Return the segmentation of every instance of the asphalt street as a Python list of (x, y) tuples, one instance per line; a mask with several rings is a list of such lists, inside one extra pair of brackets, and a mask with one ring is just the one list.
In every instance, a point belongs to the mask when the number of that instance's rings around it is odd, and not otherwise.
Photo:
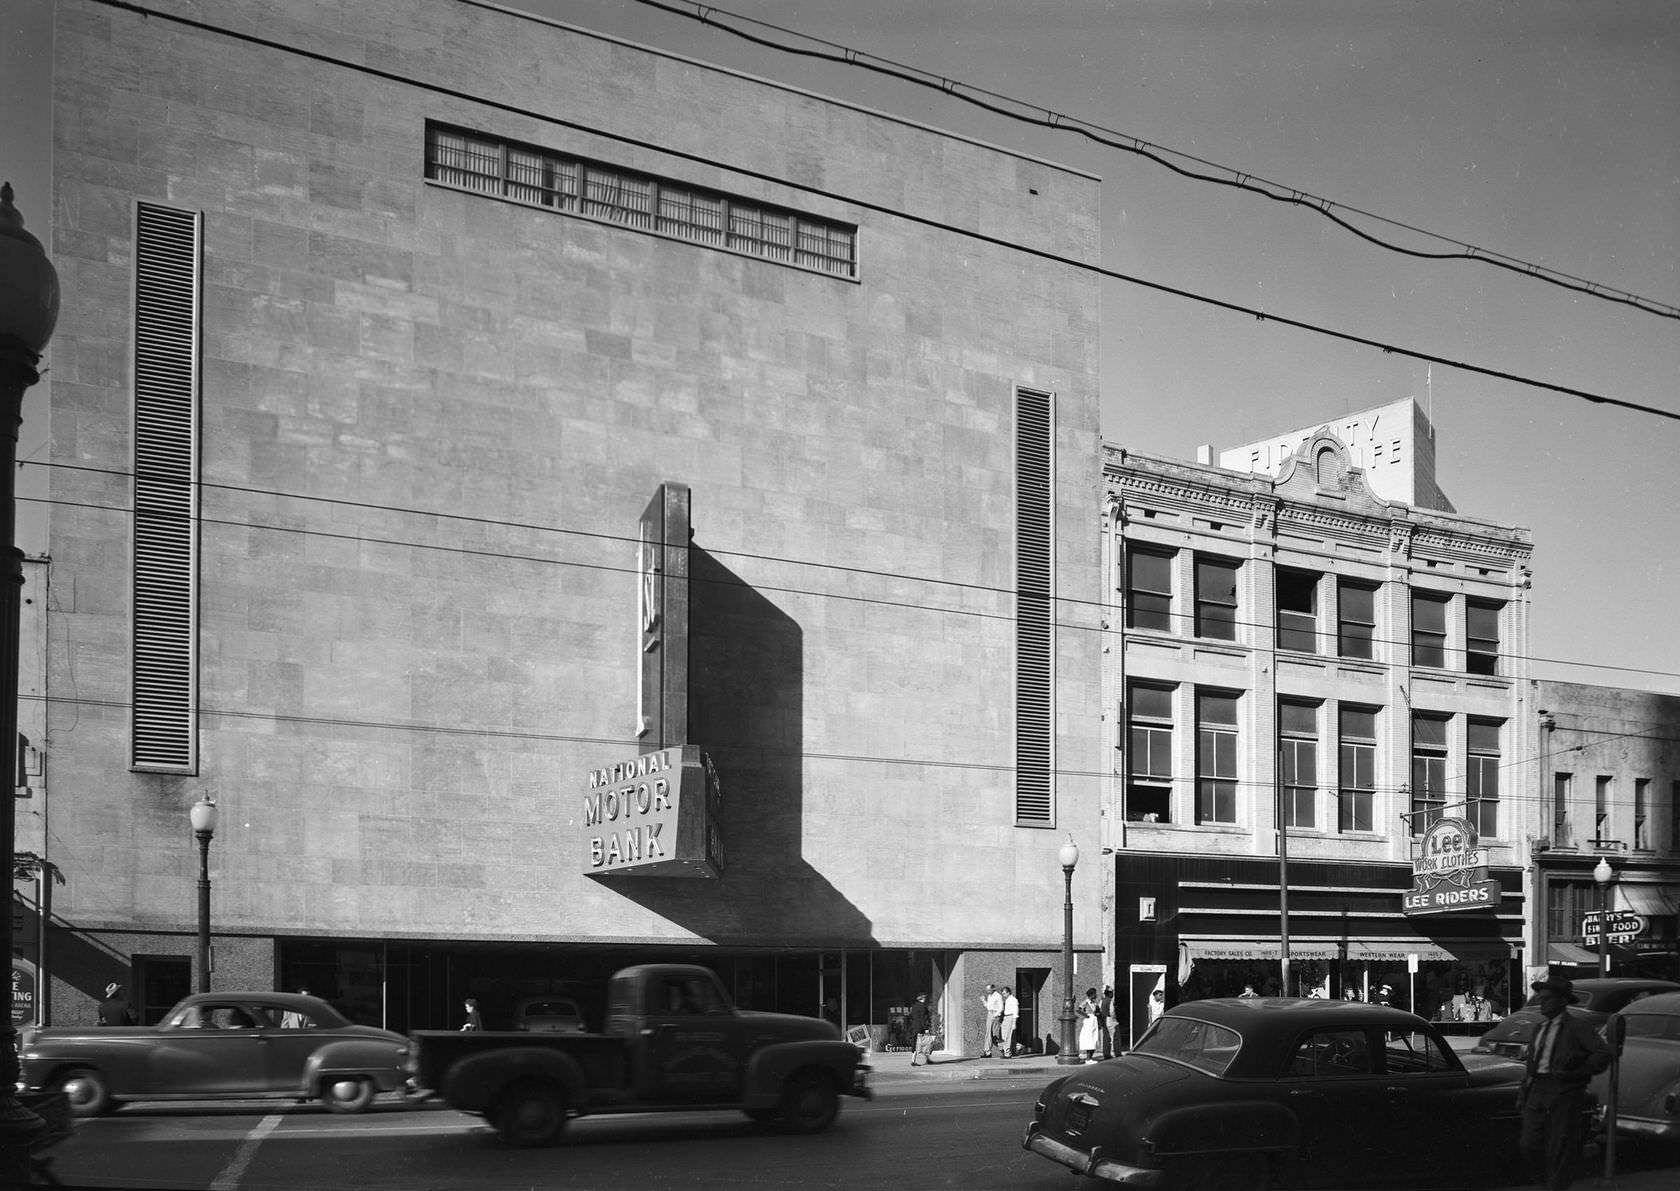
[[(609, 1191), (669, 1187), (757, 1191), (764, 1188), (900, 1189), (957, 1188), (969, 1191), (1096, 1191), (1102, 1184), (1084, 1182), (1018, 1146), (1035, 1094), (1064, 1069), (1045, 1059), (951, 1060), (913, 1069), (904, 1055), (871, 1055), (878, 1095), (874, 1102), (845, 1101), (836, 1127), (816, 1137), (787, 1137), (733, 1113), (640, 1114), (575, 1120), (558, 1148), (522, 1151), (505, 1146), (481, 1121), (433, 1103), (418, 1106), (384, 1103), (363, 1116), (335, 1116), (314, 1105), (138, 1105), (86, 1122), (54, 1151), (52, 1171), (67, 1186), (105, 1191), (266, 1191), (304, 1187), (328, 1191), (526, 1191), (550, 1188)], [(1680, 1169), (1631, 1154), (1608, 1183), (1595, 1172), (1576, 1183), (1578, 1191), (1670, 1191), (1680, 1183)]]

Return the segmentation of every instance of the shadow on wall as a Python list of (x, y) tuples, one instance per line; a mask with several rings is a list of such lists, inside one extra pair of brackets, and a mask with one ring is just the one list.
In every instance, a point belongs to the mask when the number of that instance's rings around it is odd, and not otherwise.
[(604, 877), (623, 896), (713, 943), (768, 945), (820, 935), (824, 945), (870, 946), (872, 925), (844, 896), (802, 859), (803, 635), (799, 625), (699, 546), (690, 548), (690, 621), (689, 712), (691, 742), (712, 755), (721, 786), (724, 875), (721, 880), (636, 876)]

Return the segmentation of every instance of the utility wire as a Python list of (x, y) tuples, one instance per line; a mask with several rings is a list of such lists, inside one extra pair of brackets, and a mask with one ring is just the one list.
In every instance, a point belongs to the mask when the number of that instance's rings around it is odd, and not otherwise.
[[(201, 490), (214, 490), (342, 508), (575, 538), (610, 545), (638, 546), (641, 539), (625, 534), (576, 529), (431, 509), (423, 509), (203, 480), (196, 482)], [(638, 573), (632, 564), (561, 559), (536, 554), (503, 552), (489, 547), (425, 542), (408, 539), (200, 515), (200, 523), (368, 544), (627, 574)], [(781, 556), (706, 547), (707, 553), (720, 558), (748, 560), (792, 568), (916, 584), (1009, 599), (1019, 594), (1014, 588)], [(852, 593), (758, 582), (756, 590), (1014, 623), (1015, 614), (976, 608), (930, 606), (925, 600), (889, 599)], [(1671, 672), (1500, 651), (1492, 655), (1498, 659), (1632, 673), (1658, 677), (1680, 677)], [(67, 463), (22, 464), (126, 480), (134, 478), (128, 470)], [(81, 508), (132, 515), (132, 507), (22, 496), (20, 500), (52, 507)], [(1128, 628), (1067, 620), (1057, 615), (1050, 623), (1059, 630), (1124, 635)], [(1089, 610), (1099, 615), (1124, 609), (1101, 602), (1057, 595), (1054, 602), (1063, 608)], [(1372, 636), (1372, 644), (1410, 647), (1410, 639)], [(1272, 625), (1241, 618), (1231, 621), (1237, 627), (1261, 630)], [(1194, 613), (1176, 612), (1171, 615), (1191, 626)], [(1194, 632), (1168, 634), (1175, 639), (1192, 639)], [(709, 582), (691, 575), (690, 583)]]
[[(1242, 171), (971, 84), (938, 76), (894, 60), (839, 45), (800, 31), (691, 0), (633, 0), (639, 4), (694, 20), (749, 42), (782, 52), (853, 66), (941, 92), (956, 99), (1012, 120), (1081, 135), (1092, 142), (1138, 155), (1187, 178), (1233, 188), (1315, 212), (1368, 243), (1399, 254), (1427, 260), (1469, 260), (1495, 266), (1517, 274), (1665, 318), (1680, 319), (1680, 308), (1475, 245)], [(1422, 251), (1391, 242), (1363, 230), (1338, 211), (1454, 246), (1452, 251)], [(827, 47), (833, 52), (809, 49), (760, 37), (716, 20), (719, 15)], [(1170, 157), (1220, 172), (1215, 174), (1178, 166)], [(683, 12), (678, 4), (695, 11)]]
[(90, 0), (104, 6), (170, 22), (278, 52), (455, 99), (698, 165), (710, 170), (720, 170), (794, 191), (818, 196), (1067, 267), (1074, 270), (1162, 292), (1221, 309), (1424, 362), (1578, 398), (1596, 404), (1610, 405), (1680, 422), (1680, 413), (1527, 377), (1290, 318), (1113, 270), (890, 206), (826, 190), (820, 187), (662, 144), (608, 131), (546, 113), (414, 78), (181, 15), (154, 10), (128, 0)]

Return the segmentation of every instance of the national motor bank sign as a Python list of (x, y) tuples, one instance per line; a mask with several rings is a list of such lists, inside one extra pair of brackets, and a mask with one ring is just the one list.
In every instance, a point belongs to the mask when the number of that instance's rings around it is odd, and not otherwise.
[(687, 745), (655, 751), (591, 771), (582, 798), (582, 857), (584, 874), (601, 876), (614, 874), (701, 877), (721, 877), (723, 862), (719, 830), (721, 796), (714, 768), (697, 746)]

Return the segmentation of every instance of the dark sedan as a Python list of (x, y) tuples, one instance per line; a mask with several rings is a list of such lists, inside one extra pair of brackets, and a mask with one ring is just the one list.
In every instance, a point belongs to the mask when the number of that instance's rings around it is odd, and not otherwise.
[(359, 1112), (369, 1107), (378, 1093), (406, 1090), (408, 1039), (394, 1032), (353, 1024), (327, 1003), (308, 995), (271, 992), (195, 993), (178, 1003), (156, 1027), (34, 1028), (23, 1032), (20, 1053), (23, 1083), (28, 1090), (65, 1092), (76, 1116), (98, 1115), (125, 1101), (236, 1098), (320, 1099), (334, 1112)]
[(1518, 1067), (1477, 1059), (1467, 1069), (1433, 1026), (1412, 1014), (1381, 1005), (1311, 999), (1240, 998), (1191, 1001), (1167, 1010), (1128, 1054), (1111, 1061), (1080, 1067), (1047, 1087), (1038, 1100), (1022, 1146), (1083, 1175), (1124, 1185), (1233, 1190), (1270, 1185), (1364, 1186), (1379, 1183), (1443, 1186), (1507, 1176), (1516, 1157)]
[[(1637, 978), (1605, 977), (1573, 981), (1574, 1000), (1570, 1009), (1601, 1030), (1608, 1015), (1653, 994), (1680, 991), (1680, 985), (1669, 981)], [(1529, 1041), (1542, 1018), (1536, 994), (1521, 1008), (1497, 1023), (1477, 1040), (1470, 1053), (1517, 1060), (1525, 1059)]]

